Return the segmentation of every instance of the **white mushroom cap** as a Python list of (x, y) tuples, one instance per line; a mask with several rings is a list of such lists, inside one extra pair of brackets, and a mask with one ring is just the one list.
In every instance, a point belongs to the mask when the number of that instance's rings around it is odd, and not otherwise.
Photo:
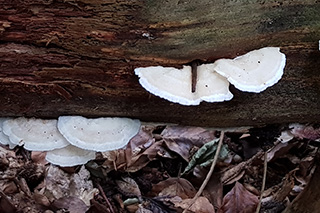
[(145, 89), (153, 94), (170, 101), (184, 105), (198, 105), (203, 100), (210, 102), (219, 102), (229, 100), (233, 97), (228, 89), (229, 85), (228, 81), (214, 72), (208, 71), (206, 65), (199, 66), (198, 72), (196, 89), (195, 94), (191, 92), (192, 83), (191, 66), (185, 66), (181, 69), (177, 69), (172, 67), (163, 67), (159, 66), (140, 68), (135, 68), (135, 74), (139, 76), (139, 82)]
[(3, 126), (3, 132), (8, 136), (10, 141), (14, 144), (19, 145), (24, 145), (24, 149), (35, 151), (46, 151), (64, 147), (69, 145), (68, 141), (60, 134), (57, 128), (57, 120), (51, 119), (53, 120), (44, 120), (40, 119), (19, 117), (19, 118), (4, 121)]
[(48, 151), (46, 155), (46, 160), (51, 163), (57, 165), (64, 167), (68, 167), (78, 165), (84, 164), (91, 160), (95, 159), (95, 152), (93, 151), (84, 150), (74, 146), (70, 145), (60, 149), (56, 149), (51, 151)]
[(284, 54), (280, 52), (280, 48), (276, 47), (267, 47), (261, 49), (252, 51), (244, 55), (237, 57), (234, 59), (220, 59), (215, 62), (213, 67), (216, 72), (223, 76), (227, 78), (230, 83), (240, 90), (250, 92), (255, 92), (257, 93), (262, 91), (278, 82), (282, 78), (283, 72), (285, 66), (286, 58)]
[(11, 118), (0, 118), (0, 144), (7, 145), (9, 145), (10, 150), (11, 149), (15, 147), (16, 145), (12, 143), (11, 142), (9, 139), (9, 137), (3, 133), (3, 122), (10, 119)]
[(127, 144), (131, 138), (137, 134), (140, 128), (140, 121), (127, 118), (102, 118), (90, 119), (80, 116), (61, 116), (58, 120), (58, 128), (61, 133), (71, 144), (80, 148), (88, 150), (101, 151), (113, 150), (121, 148)]

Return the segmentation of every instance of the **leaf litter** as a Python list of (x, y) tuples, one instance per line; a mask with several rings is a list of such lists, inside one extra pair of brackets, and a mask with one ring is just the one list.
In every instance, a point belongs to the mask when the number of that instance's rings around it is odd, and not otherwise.
[[(261, 128), (249, 128), (239, 131), (231, 131), (225, 130), (225, 135), (216, 165), (211, 176), (207, 175), (217, 149), (218, 137), (221, 131), (197, 127), (144, 125), (136, 136), (123, 149), (107, 152), (98, 153), (96, 159), (83, 166), (63, 168), (52, 165), (45, 161), (43, 152), (29, 152), (20, 147), (11, 150), (6, 146), (0, 146), (0, 212), (8, 213), (19, 212), (86, 212), (90, 213), (103, 212), (204, 212), (256, 212), (257, 205), (261, 205), (261, 212), (281, 212), (286, 208), (296, 208), (300, 202), (305, 202), (302, 195), (305, 189), (310, 189), (309, 183), (317, 167), (318, 149), (318, 142), (320, 138), (319, 127), (315, 125), (292, 124), (287, 126), (269, 126)], [(193, 200), (201, 185), (207, 177), (208, 182), (200, 196)], [(266, 169), (265, 190), (261, 193), (264, 169)], [(267, 166), (263, 165), (265, 152), (267, 157)]]

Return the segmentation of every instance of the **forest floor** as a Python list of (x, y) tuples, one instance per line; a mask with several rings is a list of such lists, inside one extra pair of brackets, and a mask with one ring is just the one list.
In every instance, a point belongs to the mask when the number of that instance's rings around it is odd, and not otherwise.
[[(0, 146), (0, 213), (29, 212), (35, 213), (42, 212), (61, 212), (79, 213), (84, 212), (93, 213), (108, 212), (112, 213), (121, 212), (156, 213), (179, 212), (211, 213), (218, 212), (281, 212), (293, 202), (299, 202), (299, 194), (305, 189), (315, 170), (317, 161), (320, 131), (316, 126), (294, 125), (278, 125), (259, 128), (242, 128), (214, 130), (197, 127), (188, 127), (168, 125), (148, 125), (142, 127), (140, 131), (129, 143), (124, 149), (102, 153), (98, 153), (95, 159), (82, 166), (64, 168), (52, 165), (44, 160), (45, 152), (29, 152), (18, 146), (11, 151), (7, 146)], [(209, 174), (210, 168), (213, 173)]]

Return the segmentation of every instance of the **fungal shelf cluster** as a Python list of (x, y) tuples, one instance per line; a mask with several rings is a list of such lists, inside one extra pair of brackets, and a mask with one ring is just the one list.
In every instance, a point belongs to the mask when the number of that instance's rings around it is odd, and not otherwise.
[(170, 101), (184, 105), (199, 105), (201, 101), (212, 102), (219, 102), (231, 100), (233, 96), (229, 89), (229, 83), (233, 84), (236, 88), (242, 91), (258, 93), (275, 84), (281, 79), (286, 62), (286, 58), (284, 54), (280, 52), (280, 48), (276, 47), (266, 47), (261, 49), (251, 51), (244, 55), (231, 59), (220, 59), (211, 64), (203, 64), (197, 67), (196, 91), (193, 93), (192, 84), (192, 70), (191, 66), (185, 66), (181, 69), (170, 67), (155, 66), (135, 69), (135, 74), (139, 76), (139, 82), (145, 89), (155, 95)]
[(0, 143), (4, 145), (9, 145), (10, 148), (23, 145), (26, 150), (33, 151), (46, 151), (46, 161), (63, 167), (84, 164), (90, 160), (95, 159), (95, 153), (98, 151), (102, 152), (122, 148), (140, 131), (140, 121), (127, 118), (102, 118), (90, 119), (80, 116), (62, 116), (57, 119), (49, 119), (45, 120), (41, 119), (20, 117), (18, 118), (0, 118)]

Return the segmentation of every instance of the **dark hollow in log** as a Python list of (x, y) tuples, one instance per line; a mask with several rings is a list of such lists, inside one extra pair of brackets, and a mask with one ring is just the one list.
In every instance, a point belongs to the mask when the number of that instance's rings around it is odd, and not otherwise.
[[(190, 125), (213, 126), (228, 126), (261, 125), (269, 123), (300, 122), (318, 122), (320, 118), (320, 80), (319, 69), (320, 65), (318, 43), (320, 36), (320, 2), (308, 0), (275, 1), (271, 0), (215, 0), (194, 1), (188, 0), (126, 0), (0, 0), (0, 116), (19, 116), (56, 117), (60, 115), (82, 115), (90, 117), (105, 116), (122, 116), (136, 118), (146, 121), (179, 123)], [(150, 94), (141, 87), (133, 71), (135, 67), (159, 65), (179, 67), (196, 59), (207, 62), (211, 62), (219, 58), (236, 56), (245, 52), (267, 46), (279, 46), (287, 56), (287, 63), (284, 76), (279, 83), (259, 94), (240, 92), (231, 86), (231, 90), (235, 97), (231, 101), (220, 103), (202, 103), (198, 106), (183, 106), (169, 102)]]

